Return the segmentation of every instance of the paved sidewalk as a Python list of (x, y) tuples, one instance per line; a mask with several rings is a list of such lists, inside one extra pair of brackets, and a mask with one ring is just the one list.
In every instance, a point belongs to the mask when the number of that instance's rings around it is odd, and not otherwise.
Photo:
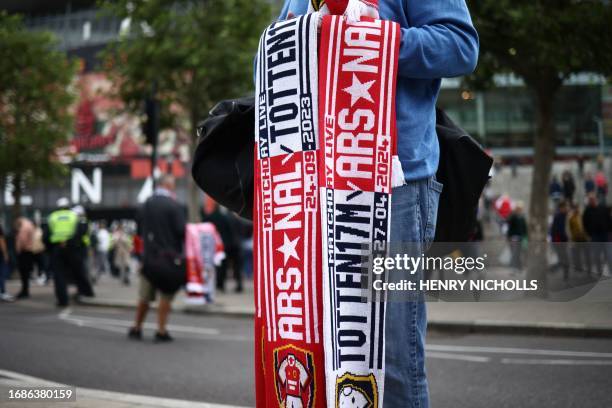
[[(612, 337), (612, 279), (604, 279), (588, 292), (582, 287), (564, 290), (561, 286), (553, 293), (558, 298), (576, 297), (574, 301), (546, 301), (533, 298), (502, 302), (468, 302), (428, 301), (428, 319), (430, 329), (475, 332), (497, 332), (512, 333)], [(254, 314), (253, 287), (252, 281), (246, 280), (245, 291), (239, 294), (233, 292), (234, 282), (228, 282), (228, 292), (216, 294), (216, 301), (214, 305), (196, 306), (186, 305), (184, 292), (178, 293), (174, 303), (174, 310), (187, 313), (204, 314), (218, 314), (249, 318)], [(137, 281), (130, 286), (123, 286), (119, 281), (108, 276), (104, 276), (95, 287), (96, 297), (81, 299), (81, 304), (92, 306), (132, 308), (136, 306), (137, 298)], [(52, 296), (52, 286), (41, 287), (33, 284), (32, 289), (33, 297), (40, 295)], [(19, 284), (12, 280), (9, 284), (9, 291), (16, 292)]]
[[(200, 402), (146, 396), (82, 388), (76, 388), (69, 386), (25, 375), (4, 370), (0, 370), (0, 406), (8, 408), (35, 408), (39, 407), (52, 408), (126, 408), (130, 407), (147, 408), (242, 408), (240, 407)], [(51, 402), (47, 401), (15, 401), (9, 402), (9, 389), (36, 387), (70, 388), (76, 391), (76, 401)]]
[[(251, 317), (254, 313), (253, 288), (253, 280), (245, 280), (244, 285), (244, 290), (241, 294), (234, 291), (235, 286), (235, 282), (231, 280), (227, 283), (227, 289), (225, 293), (216, 291), (214, 304), (198, 306), (186, 304), (186, 295), (184, 291), (177, 293), (173, 306), (174, 310), (182, 311), (190, 313), (226, 314), (230, 315)], [(96, 298), (85, 298), (81, 299), (81, 303), (94, 306), (127, 307), (131, 308), (136, 306), (138, 295), (138, 279), (132, 279), (133, 283), (129, 286), (122, 285), (120, 281), (105, 274), (95, 286)]]

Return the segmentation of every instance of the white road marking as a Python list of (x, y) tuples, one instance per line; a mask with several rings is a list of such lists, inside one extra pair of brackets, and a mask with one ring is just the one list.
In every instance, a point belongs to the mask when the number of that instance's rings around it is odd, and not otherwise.
[[(68, 321), (80, 325), (92, 324), (101, 325), (106, 325), (124, 327), (132, 327), (133, 325), (131, 321), (121, 320), (122, 319), (100, 318), (96, 317), (72, 315), (70, 310), (68, 309), (59, 314), (58, 316), (60, 320)], [(213, 328), (206, 328), (178, 325), (168, 325), (168, 331), (208, 335), (220, 335), (220, 330)], [(143, 328), (148, 329), (155, 329), (156, 325), (152, 323), (144, 323)]]
[[(185, 337), (189, 338), (202, 339), (218, 341), (230, 341), (247, 342), (249, 343), (253, 341), (252, 337), (240, 336), (216, 335), (204, 335), (186, 332), (181, 335), (181, 337), (187, 336)], [(111, 326), (88, 323), (81, 321), (73, 321), (67, 318), (66, 323), (72, 323), (80, 327), (86, 327), (115, 333), (119, 333), (125, 335), (126, 333), (125, 329), (117, 327)], [(154, 329), (154, 325), (150, 325), (149, 329)], [(169, 328), (170, 331), (170, 325)]]
[(501, 361), (502, 364), (512, 364), (535, 365), (554, 365), (583, 366), (612, 366), (612, 360), (581, 360), (559, 359), (523, 359), (503, 358)]
[[(58, 314), (58, 318), (67, 323), (80, 327), (86, 327), (116, 333), (126, 334), (125, 328), (132, 326), (132, 322), (124, 320), (73, 315), (71, 309), (67, 309)], [(213, 328), (206, 328), (178, 325), (169, 325), (168, 330), (172, 332), (176, 332), (189, 335), (189, 337), (198, 338), (204, 338), (208, 340), (225, 341), (251, 342), (254, 340), (250, 337), (235, 335), (227, 335), (221, 334), (220, 330)], [(156, 325), (152, 323), (144, 323), (143, 328), (148, 330), (152, 330), (156, 329)]]
[[(98, 402), (108, 401), (108, 404), (115, 403), (122, 406), (129, 405), (160, 408), (246, 408), (243, 407), (202, 402), (165, 398), (153, 397), (135, 394), (130, 394), (77, 387), (76, 395), (77, 399), (92, 399)], [(69, 387), (70, 385), (59, 383), (38, 378), (7, 370), (0, 369), (0, 376), (9, 378), (9, 381), (4, 380), (0, 381), (12, 385), (19, 381), (24, 386), (31, 386), (33, 385), (51, 387)]]
[(466, 361), (471, 362), (486, 363), (491, 361), (491, 358), (482, 356), (475, 356), (462, 354), (458, 354), (437, 352), (428, 352), (425, 357), (432, 358), (452, 360)]
[(425, 346), (427, 351), (455, 352), (472, 353), (514, 354), (527, 355), (540, 355), (549, 356), (570, 357), (593, 358), (612, 358), (612, 353), (572, 351), (538, 349), (520, 348), (490, 347), (468, 346), (440, 345), (429, 344)]

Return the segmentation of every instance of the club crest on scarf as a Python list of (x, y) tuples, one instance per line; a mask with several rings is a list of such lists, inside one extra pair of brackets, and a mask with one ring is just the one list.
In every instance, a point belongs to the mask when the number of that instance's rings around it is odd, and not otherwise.
[(337, 379), (336, 384), (336, 408), (373, 408), (378, 407), (379, 401), (375, 377), (371, 374), (366, 376), (359, 376), (348, 373)]
[(285, 408), (313, 408), (316, 383), (314, 380), (314, 366), (312, 353), (296, 347), (289, 346), (277, 348), (274, 352), (274, 368), (276, 389), (279, 406)]

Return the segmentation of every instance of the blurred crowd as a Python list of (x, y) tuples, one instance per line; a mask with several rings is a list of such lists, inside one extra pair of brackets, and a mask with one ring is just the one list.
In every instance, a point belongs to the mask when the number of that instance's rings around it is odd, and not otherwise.
[[(114, 279), (127, 286), (132, 284), (142, 267), (144, 247), (138, 219), (88, 220), (85, 208), (78, 206), (71, 207), (68, 199), (63, 198), (57, 201), (57, 209), (46, 217), (18, 218), (7, 228), (0, 227), (0, 301), (11, 301), (30, 297), (30, 285), (48, 285), (53, 282), (58, 306), (65, 306), (69, 300), (67, 286), (76, 285), (76, 297), (94, 297), (94, 288), (102, 279)], [(608, 180), (601, 166), (594, 172), (585, 172), (579, 162), (578, 172), (573, 173), (568, 169), (551, 177), (549, 192), (551, 213), (548, 233), (553, 263), (550, 271), (562, 271), (565, 282), (573, 273), (587, 276), (606, 276), (612, 273), (612, 229), (612, 206), (607, 204)], [(514, 274), (525, 270), (529, 239), (528, 224), (524, 203), (506, 193), (494, 196), (488, 187), (483, 195), (479, 218), (471, 240), (477, 242), (501, 236), (508, 242), (502, 263), (510, 266)], [(252, 225), (207, 198), (201, 208), (199, 221), (213, 223), (223, 243), (225, 258), (217, 268), (215, 282), (217, 290), (225, 291), (230, 279), (234, 282), (231, 289), (238, 293), (244, 290), (244, 279), (253, 279), (253, 258)], [(6, 288), (6, 280), (13, 274), (18, 274), (21, 283), (19, 291), (9, 294)]]
[[(126, 286), (130, 286), (141, 269), (144, 247), (143, 240), (138, 229), (138, 219), (88, 220), (84, 207), (78, 206), (69, 207), (69, 199), (63, 198), (57, 201), (57, 209), (46, 218), (38, 217), (31, 219), (24, 217), (17, 218), (9, 228), (4, 228), (0, 223), (0, 301), (9, 302), (30, 297), (30, 285), (45, 285), (54, 284), (58, 307), (68, 304), (67, 286), (73, 284), (78, 288), (74, 297), (94, 297), (94, 286), (103, 279), (116, 279)], [(216, 285), (218, 290), (225, 292), (228, 278), (235, 280), (234, 291), (243, 292), (243, 279), (252, 279), (252, 225), (236, 216), (208, 199), (200, 212), (201, 222), (213, 222), (222, 239), (226, 256), (217, 270)], [(5, 282), (14, 274), (18, 274), (21, 284), (18, 292), (9, 294)]]
[[(595, 173), (584, 172), (584, 163), (579, 160), (577, 178), (568, 168), (559, 175), (553, 173), (549, 187), (549, 194), (551, 214), (548, 221), (548, 239), (552, 253), (552, 264), (550, 268), (552, 272), (563, 271), (563, 280), (568, 281), (572, 273), (595, 277), (612, 274), (612, 247), (606, 243), (612, 242), (612, 206), (607, 204), (608, 181), (601, 164)], [(515, 199), (506, 193), (494, 197), (486, 191), (483, 197), (483, 215), (479, 222), (479, 240), (483, 240), (482, 221), (489, 222), (497, 227), (493, 229), (508, 242), (508, 263), (516, 273), (523, 271), (526, 265), (527, 248), (529, 243), (528, 222), (523, 202)]]

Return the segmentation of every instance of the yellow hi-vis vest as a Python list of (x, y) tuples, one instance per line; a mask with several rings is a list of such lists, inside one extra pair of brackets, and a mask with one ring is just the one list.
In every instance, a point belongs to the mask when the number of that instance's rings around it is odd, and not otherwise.
[(50, 243), (59, 243), (68, 241), (74, 236), (79, 221), (78, 216), (74, 211), (66, 209), (54, 211), (49, 217), (48, 222), (50, 233)]

